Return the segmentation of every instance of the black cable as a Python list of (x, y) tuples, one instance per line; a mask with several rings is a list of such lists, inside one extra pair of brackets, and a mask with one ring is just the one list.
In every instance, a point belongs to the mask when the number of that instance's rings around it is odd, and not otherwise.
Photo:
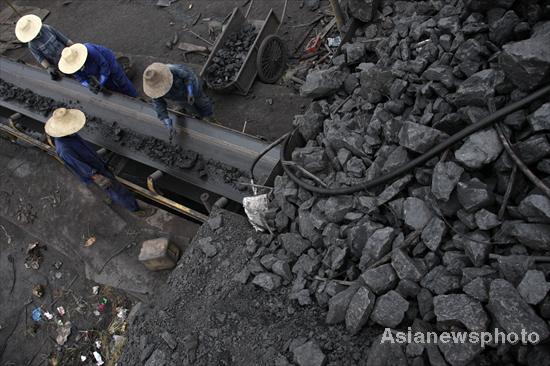
[[(550, 93), (550, 84), (532, 93), (526, 97), (507, 106), (494, 113), (491, 114), (480, 121), (465, 128), (416, 158), (387, 174), (369, 181), (348, 187), (330, 189), (317, 187), (303, 181), (292, 172), (288, 167), (283, 164), (283, 169), (290, 179), (296, 183), (299, 187), (311, 192), (323, 195), (339, 195), (350, 194), (384, 184), (401, 176), (418, 166), (426, 162), (464, 138), (495, 123), (507, 115), (517, 110), (522, 108), (545, 95)], [(287, 135), (283, 143), (280, 157), (282, 161), (290, 159), (288, 152), (288, 143), (297, 130), (296, 127), (292, 132)]]
[(250, 176), (253, 181), (254, 179), (254, 169), (259, 160), (272, 149), (283, 141), (289, 134), (290, 133), (286, 133), (273, 142), (267, 147), (257, 156), (256, 157), (253, 162), (250, 169)]

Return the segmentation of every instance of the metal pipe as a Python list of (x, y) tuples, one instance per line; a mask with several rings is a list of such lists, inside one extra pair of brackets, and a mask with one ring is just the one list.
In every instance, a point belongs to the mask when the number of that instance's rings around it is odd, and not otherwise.
[(161, 192), (156, 186), (157, 181), (163, 176), (163, 172), (159, 170), (157, 170), (151, 174), (147, 177), (147, 187), (150, 191), (155, 193), (158, 194), (162, 194)]

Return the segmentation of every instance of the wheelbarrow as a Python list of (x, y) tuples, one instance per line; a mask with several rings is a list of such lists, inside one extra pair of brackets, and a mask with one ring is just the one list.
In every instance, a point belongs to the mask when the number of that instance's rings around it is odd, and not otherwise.
[[(223, 26), (222, 31), (215, 43), (207, 61), (203, 67), (200, 74), (203, 79), (211, 90), (222, 93), (234, 93), (242, 95), (247, 95), (254, 82), (257, 75), (262, 82), (270, 84), (275, 83), (282, 75), (286, 67), (287, 57), (286, 46), (283, 40), (276, 34), (281, 24), (281, 22), (271, 8), (265, 20), (247, 20), (239, 8), (235, 8), (232, 13), (227, 23)], [(230, 35), (240, 30), (243, 25), (247, 21), (259, 30), (255, 40), (234, 80), (222, 86), (216, 86), (209, 82), (207, 71), (218, 50), (222, 48)]]

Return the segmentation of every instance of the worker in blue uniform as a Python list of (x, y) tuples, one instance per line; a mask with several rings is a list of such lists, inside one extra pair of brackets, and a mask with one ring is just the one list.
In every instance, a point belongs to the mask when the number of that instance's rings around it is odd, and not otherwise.
[(132, 193), (121, 184), (117, 180), (106, 164), (96, 152), (76, 133), (84, 127), (86, 122), (86, 118), (83, 112), (77, 109), (71, 109), (59, 108), (54, 111), (52, 116), (47, 122), (45, 126), (45, 130), (48, 135), (54, 138), (56, 151), (59, 157), (74, 174), (79, 177), (82, 182), (88, 185), (94, 183), (107, 192), (112, 202), (121, 206), (136, 214), (137, 216), (144, 217), (153, 213), (151, 209), (141, 209)]
[(198, 77), (194, 71), (184, 65), (177, 65), (158, 63), (153, 63), (147, 67), (143, 75), (143, 85), (144, 93), (152, 98), (154, 108), (158, 117), (164, 124), (168, 128), (173, 128), (173, 122), (168, 113), (167, 106), (167, 99), (181, 104), (189, 114), (195, 114), (199, 117), (208, 121), (217, 123), (213, 116), (213, 106), (211, 98), (203, 91), (203, 81)]
[(71, 40), (53, 27), (42, 23), (41, 18), (33, 14), (29, 14), (21, 17), (16, 24), (15, 30), (16, 36), (20, 42), (28, 44), (28, 48), (34, 57), (48, 72), (53, 80), (58, 80), (62, 77), (57, 68), (58, 61), (64, 48), (74, 44)]
[(128, 95), (128, 96), (137, 97), (137, 92), (131, 81), (127, 77), (121, 65), (117, 62), (115, 54), (109, 49), (100, 45), (89, 43), (82, 44), (78, 43), (63, 49), (58, 65), (61, 72), (72, 75), (85, 87), (96, 94), (106, 89)]

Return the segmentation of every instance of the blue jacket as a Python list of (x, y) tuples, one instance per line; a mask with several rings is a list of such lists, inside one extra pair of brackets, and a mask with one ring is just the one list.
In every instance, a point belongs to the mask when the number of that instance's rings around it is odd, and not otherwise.
[(184, 65), (179, 65), (169, 64), (168, 66), (173, 75), (173, 83), (171, 88), (167, 94), (160, 98), (153, 99), (153, 106), (157, 114), (158, 118), (162, 120), (168, 117), (167, 103), (165, 99), (177, 101), (187, 100), (187, 86), (191, 85), (194, 91), (200, 94), (200, 80), (194, 71)]
[(87, 184), (92, 183), (91, 177), (95, 174), (100, 174), (107, 177), (112, 177), (112, 174), (109, 170), (106, 164), (96, 152), (77, 134), (67, 136), (53, 139), (55, 140), (56, 151), (58, 155), (64, 162), (69, 169), (81, 179), (81, 181)]
[(29, 50), (38, 62), (41, 63), (46, 60), (53, 65), (57, 65), (61, 55), (62, 50), (67, 46), (68, 46), (69, 40), (66, 36), (49, 25), (43, 24), (39, 34), (37, 37), (28, 43)]
[(107, 81), (112, 72), (116, 72), (119, 68), (114, 53), (109, 49), (100, 45), (89, 43), (84, 44), (88, 51), (88, 55), (83, 70), (78, 71), (74, 74), (75, 78), (82, 84), (86, 86), (92, 76), (96, 78), (102, 85)]

